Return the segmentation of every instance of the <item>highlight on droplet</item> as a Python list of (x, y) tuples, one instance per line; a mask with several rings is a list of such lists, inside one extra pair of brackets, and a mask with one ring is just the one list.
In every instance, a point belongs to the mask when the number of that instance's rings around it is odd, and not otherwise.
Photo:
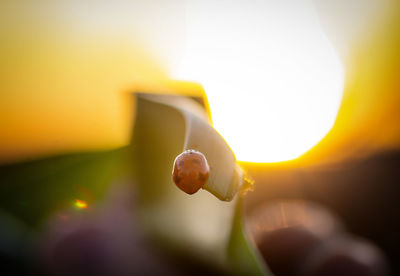
[(74, 201), (75, 208), (76, 207), (80, 209), (86, 209), (88, 206), (87, 202), (79, 199), (75, 199), (75, 203)]

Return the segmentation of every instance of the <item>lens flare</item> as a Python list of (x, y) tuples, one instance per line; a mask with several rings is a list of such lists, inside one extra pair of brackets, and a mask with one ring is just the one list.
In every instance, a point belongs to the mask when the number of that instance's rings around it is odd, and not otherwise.
[(83, 201), (84, 200), (75, 199), (74, 205), (76, 205), (74, 206), (80, 209), (86, 209), (88, 206), (87, 202)]

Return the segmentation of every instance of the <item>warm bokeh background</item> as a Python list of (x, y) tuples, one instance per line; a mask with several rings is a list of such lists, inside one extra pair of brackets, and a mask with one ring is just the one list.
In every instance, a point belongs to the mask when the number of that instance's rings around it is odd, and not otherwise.
[[(153, 83), (173, 77), (183, 57), (187, 35), (186, 1), (149, 1), (145, 3), (120, 1), (91, 3), (76, 1), (42, 1), (34, 2), (0, 1), (0, 163), (13, 162), (61, 153), (114, 148), (126, 144), (129, 140), (134, 114), (134, 105), (126, 99), (126, 91), (134, 90), (142, 83)], [(369, 239), (380, 247), (388, 257), (395, 272), (400, 271), (397, 261), (400, 256), (400, 225), (397, 221), (400, 150), (400, 5), (396, 0), (378, 1), (354, 1), (313, 1), (327, 37), (332, 44), (344, 68), (344, 88), (339, 110), (331, 116), (332, 128), (313, 148), (294, 160), (278, 163), (251, 163), (251, 158), (242, 164), (256, 181), (255, 192), (248, 194), (246, 204), (250, 213), (262, 203), (272, 200), (288, 198), (305, 199), (321, 203), (340, 216), (351, 232)], [(240, 95), (239, 101), (243, 106), (230, 105), (229, 92), (214, 94), (210, 89), (210, 106), (229, 118), (229, 112), (233, 112), (229, 126), (246, 138), (243, 147), (253, 142), (250, 137), (257, 136), (259, 144), (254, 148), (274, 148), (274, 144), (260, 136), (258, 130), (264, 135), (275, 135), (264, 121), (273, 122), (267, 113), (247, 119), (254, 106), (245, 101), (251, 98), (245, 93)], [(227, 60), (233, 60), (231, 67), (236, 75), (231, 78), (229, 74), (219, 83), (217, 71), (210, 83), (221, 89), (228, 80), (231, 88), (242, 74), (234, 59), (247, 64), (246, 54), (251, 55), (252, 38), (257, 39), (259, 32), (248, 36), (243, 56), (237, 57), (242, 49), (234, 31), (231, 39), (237, 40), (237, 52), (221, 50)], [(288, 149), (297, 135), (283, 135)], [(252, 95), (263, 94), (273, 96), (276, 91), (266, 90)], [(248, 12), (241, 20), (251, 22), (252, 16)], [(264, 81), (263, 75), (257, 73), (257, 85)], [(258, 57), (253, 57), (248, 64), (257, 64)], [(323, 114), (312, 113), (310, 120)], [(292, 7), (288, 4), (288, 11), (295, 12)], [(307, 144), (305, 151), (315, 142)], [(311, 106), (318, 107), (318, 100)], [(282, 78), (283, 83), (292, 81)], [(266, 154), (265, 162), (271, 161)], [(292, 117), (301, 115), (288, 113)], [(320, 95), (324, 99), (324, 89)]]

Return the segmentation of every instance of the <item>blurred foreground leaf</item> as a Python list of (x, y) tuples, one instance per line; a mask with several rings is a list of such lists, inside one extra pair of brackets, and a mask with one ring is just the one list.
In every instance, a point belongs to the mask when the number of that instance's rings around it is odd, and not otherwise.
[[(106, 151), (58, 156), (20, 163), (0, 166), (0, 208), (34, 229), (43, 224), (49, 216), (63, 210), (74, 208), (74, 201), (78, 199), (88, 203), (88, 208), (92, 208), (105, 196), (111, 183), (127, 178), (135, 185), (137, 193), (137, 210), (140, 227), (163, 248), (194, 259), (227, 272), (236, 274), (257, 275), (267, 274), (267, 270), (259, 260), (258, 254), (247, 241), (241, 220), (241, 201), (234, 198), (241, 186), (243, 177), (232, 152), (220, 135), (213, 129), (204, 110), (196, 102), (184, 97), (178, 96), (135, 94), (137, 108), (132, 144), (122, 148)], [(210, 177), (204, 189), (193, 195), (187, 195), (176, 187), (171, 178), (172, 165), (175, 157), (185, 149), (195, 149), (201, 151), (207, 157), (211, 170)]]

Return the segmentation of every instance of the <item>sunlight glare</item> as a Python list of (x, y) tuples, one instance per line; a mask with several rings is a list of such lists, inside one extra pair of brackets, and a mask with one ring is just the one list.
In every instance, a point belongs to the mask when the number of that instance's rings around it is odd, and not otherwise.
[(177, 72), (173, 73), (174, 78), (196, 81), (203, 85), (209, 100), (214, 126), (228, 142), (239, 160), (253, 162), (274, 162), (294, 159), (313, 147), (332, 127), (341, 101), (344, 78), (343, 68), (338, 56), (323, 31), (310, 1), (254, 1), (189, 1), (187, 12), (187, 27), (186, 46), (183, 61)]
[(86, 209), (88, 206), (87, 202), (83, 201), (84, 200), (75, 199), (74, 205), (79, 209)]

